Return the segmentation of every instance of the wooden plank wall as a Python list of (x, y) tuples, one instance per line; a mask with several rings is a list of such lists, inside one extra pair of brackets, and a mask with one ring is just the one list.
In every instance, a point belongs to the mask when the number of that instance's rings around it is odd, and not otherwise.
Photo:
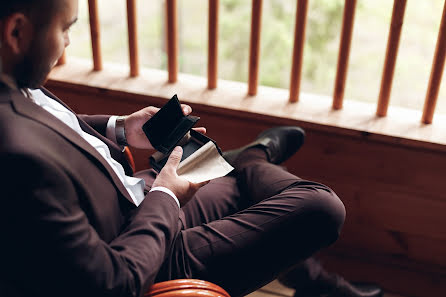
[[(237, 112), (230, 116), (216, 108), (210, 108), (203, 105), (192, 105), (196, 114), (201, 116), (200, 123), (208, 128), (208, 135), (216, 140), (223, 150), (237, 147), (250, 141), (265, 128), (277, 125), (300, 125), (307, 130), (307, 139), (303, 149), (285, 164), (290, 171), (304, 178), (320, 181), (332, 187), (344, 201), (347, 209), (347, 218), (341, 237), (335, 245), (322, 252), (320, 256), (330, 270), (339, 272), (353, 280), (365, 280), (378, 282), (389, 291), (407, 296), (446, 296), (446, 204), (445, 185), (446, 155), (434, 150), (408, 147), (370, 140), (366, 133), (359, 136), (348, 136), (329, 132), (314, 125), (290, 120)], [(126, 114), (144, 107), (139, 97), (137, 101), (133, 95), (95, 88), (53, 84), (49, 83), (48, 87), (79, 113)], [(134, 151), (138, 170), (147, 167), (148, 151)], [(147, 105), (160, 105), (166, 100), (159, 98), (143, 97)]]

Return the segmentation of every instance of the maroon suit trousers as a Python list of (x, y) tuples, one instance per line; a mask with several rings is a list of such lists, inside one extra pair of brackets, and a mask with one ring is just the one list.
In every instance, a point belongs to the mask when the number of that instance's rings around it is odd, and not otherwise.
[[(321, 184), (301, 179), (290, 173), (281, 167), (267, 162), (265, 158), (260, 158), (254, 153), (252, 158), (241, 167), (234, 175), (214, 180), (198, 191), (193, 199), (182, 209), (180, 217), (181, 231), (162, 267), (156, 281), (180, 278), (197, 278), (214, 282), (228, 291), (231, 296), (240, 296), (248, 294), (274, 279), (279, 273), (304, 260), (320, 249), (329, 245), (338, 238), (345, 216), (345, 209), (341, 201), (331, 189)], [(153, 180), (154, 176), (143, 171), (139, 176), (143, 176), (149, 185)]]

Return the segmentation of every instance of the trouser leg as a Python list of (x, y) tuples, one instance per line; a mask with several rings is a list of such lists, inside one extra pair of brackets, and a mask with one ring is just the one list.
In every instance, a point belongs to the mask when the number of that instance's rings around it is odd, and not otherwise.
[[(181, 214), (181, 223), (184, 229), (180, 233), (158, 276), (157, 281), (179, 278), (200, 278), (219, 284), (233, 296), (240, 296), (255, 290), (275, 278), (277, 274), (306, 259), (316, 251), (334, 241), (337, 237), (345, 216), (345, 209), (337, 196), (328, 188), (320, 184), (300, 179), (279, 167), (265, 161), (264, 153), (259, 150), (252, 150), (251, 158), (245, 157), (237, 166), (237, 179), (230, 177), (215, 180), (200, 190), (194, 199), (183, 208)], [(150, 185), (154, 175), (145, 181)]]
[[(233, 296), (245, 295), (274, 279), (280, 272), (305, 259), (321, 248), (333, 243), (337, 238), (345, 216), (345, 209), (336, 194), (324, 185), (300, 179), (277, 166), (263, 161), (257, 160), (240, 169), (237, 180), (241, 192), (239, 200), (250, 201), (251, 206), (227, 216), (182, 231), (177, 245), (173, 254), (176, 259), (174, 264), (184, 266), (184, 270), (176, 270), (178, 274), (171, 277), (190, 277), (204, 279), (219, 284)], [(219, 199), (219, 191), (223, 189), (221, 186), (209, 184), (208, 191), (214, 195), (214, 199)]]

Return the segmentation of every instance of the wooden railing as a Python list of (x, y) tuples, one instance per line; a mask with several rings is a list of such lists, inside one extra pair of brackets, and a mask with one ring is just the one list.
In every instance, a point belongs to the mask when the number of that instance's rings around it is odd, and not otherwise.
[[(376, 112), (377, 117), (385, 117), (388, 110), (399, 44), (407, 0), (394, 0), (393, 9), (382, 76)], [(354, 23), (354, 19), (357, 0), (345, 0), (342, 28), (339, 49), (336, 75), (334, 86), (332, 108), (336, 110), (342, 109), (345, 89)], [(439, 91), (446, 55), (446, 4), (445, 4), (436, 46), (421, 122), (427, 124), (432, 123)], [(299, 100), (305, 38), (305, 27), (309, 0), (297, 0), (293, 54), (292, 55), (292, 66), (290, 78), (289, 101), (294, 103)], [(257, 95), (259, 66), (262, 11), (263, 0), (252, 0), (252, 14), (250, 44), (248, 88), (247, 94), (252, 96)], [(172, 84), (178, 80), (178, 43), (177, 0), (166, 0), (166, 33), (167, 47), (168, 81)], [(208, 76), (208, 89), (217, 89), (218, 49), (218, 30), (219, 0), (209, 0)], [(130, 76), (135, 77), (139, 75), (139, 69), (136, 12), (136, 0), (127, 0), (127, 6)], [(103, 67), (101, 52), (99, 18), (97, 0), (88, 0), (93, 58), (93, 69), (99, 72)], [(59, 60), (59, 64), (65, 64), (65, 55)]]

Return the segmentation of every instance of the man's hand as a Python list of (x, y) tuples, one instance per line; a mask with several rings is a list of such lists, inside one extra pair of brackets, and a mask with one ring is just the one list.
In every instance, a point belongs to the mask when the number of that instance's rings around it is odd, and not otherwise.
[[(155, 114), (159, 111), (159, 108), (150, 106), (131, 114), (126, 118), (125, 123), (125, 130), (127, 142), (129, 146), (137, 148), (146, 149), (152, 149), (153, 147), (150, 143), (143, 131), (142, 127), (145, 123), (148, 120)], [(182, 104), (182, 108), (184, 115), (188, 115), (192, 112), (192, 108), (190, 106)], [(207, 130), (203, 127), (194, 129), (198, 132), (205, 134)]]
[(208, 183), (208, 181), (203, 182), (195, 184), (188, 181), (178, 176), (176, 171), (181, 159), (183, 151), (181, 147), (177, 146), (171, 153), (167, 162), (155, 180), (152, 186), (153, 187), (161, 186), (167, 188), (173, 192), (179, 200), (181, 207), (185, 205), (194, 195), (200, 188)]

